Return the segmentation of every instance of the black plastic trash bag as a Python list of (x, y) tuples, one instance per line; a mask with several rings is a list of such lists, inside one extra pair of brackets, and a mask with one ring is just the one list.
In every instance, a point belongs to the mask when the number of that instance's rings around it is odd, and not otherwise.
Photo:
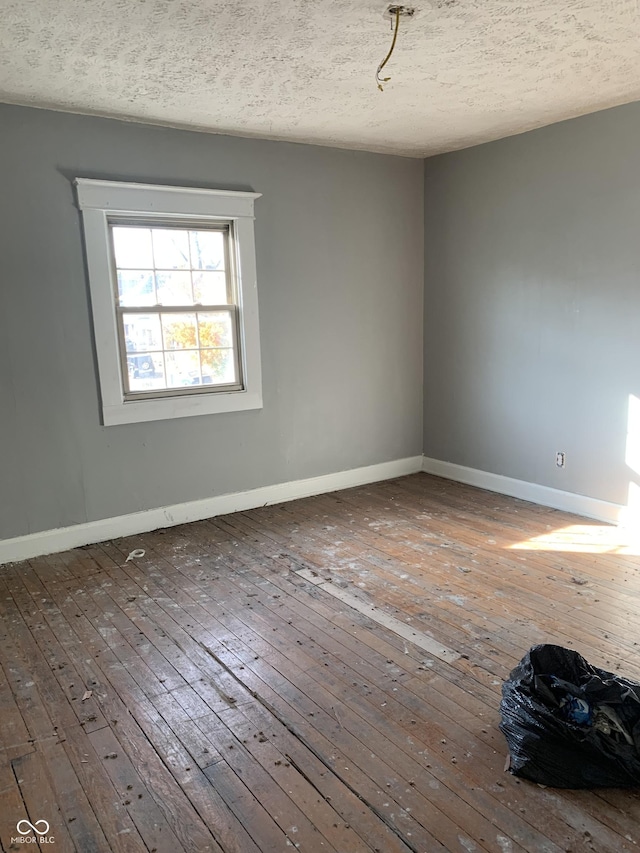
[(539, 645), (532, 648), (512, 672), (502, 688), (500, 728), (506, 738), (511, 758), (510, 769), (513, 774), (547, 786), (569, 788), (628, 787), (640, 785), (640, 684), (592, 666), (576, 651), (553, 645)]

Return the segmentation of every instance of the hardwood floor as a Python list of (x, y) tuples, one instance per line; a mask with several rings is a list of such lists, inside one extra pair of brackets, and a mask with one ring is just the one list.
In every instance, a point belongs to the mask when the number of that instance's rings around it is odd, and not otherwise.
[[(0, 842), (5, 852), (26, 847), (15, 825), (26, 819), (54, 841), (29, 843), (29, 849), (72, 851), (257, 853), (295, 849), (331, 853), (481, 853), (631, 853), (640, 841), (640, 798), (634, 790), (565, 791), (539, 787), (504, 773), (506, 746), (498, 727), (501, 682), (532, 644), (551, 641), (578, 649), (591, 662), (640, 680), (636, 626), (640, 610), (640, 555), (617, 541), (617, 529), (422, 474), (109, 542), (0, 568)], [(127, 558), (134, 549), (144, 549), (144, 557)]]

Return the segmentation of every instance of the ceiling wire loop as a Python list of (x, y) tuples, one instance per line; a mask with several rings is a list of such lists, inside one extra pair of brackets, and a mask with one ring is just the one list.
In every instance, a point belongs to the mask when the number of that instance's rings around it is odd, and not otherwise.
[(391, 46), (386, 56), (378, 66), (376, 72), (376, 80), (377, 86), (380, 91), (384, 91), (382, 84), (387, 82), (392, 78), (388, 77), (381, 78), (380, 75), (383, 69), (389, 60), (395, 48), (398, 33), (400, 16), (403, 7), (399, 6), (395, 6), (395, 21), (394, 32)]

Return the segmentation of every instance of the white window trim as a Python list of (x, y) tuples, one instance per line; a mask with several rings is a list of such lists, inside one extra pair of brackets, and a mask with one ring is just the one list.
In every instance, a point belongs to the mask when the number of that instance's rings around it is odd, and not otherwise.
[[(254, 201), (262, 195), (254, 193), (117, 182), (77, 178), (75, 182), (79, 206), (82, 212), (102, 404), (104, 426), (262, 408), (262, 389), (254, 226)], [(112, 262), (109, 248), (108, 215), (134, 214), (163, 217), (233, 221), (237, 246), (238, 296), (240, 315), (240, 344), (244, 383), (244, 389), (239, 391), (202, 393), (180, 396), (152, 398), (146, 400), (125, 400), (120, 365), (117, 320), (114, 298)]]

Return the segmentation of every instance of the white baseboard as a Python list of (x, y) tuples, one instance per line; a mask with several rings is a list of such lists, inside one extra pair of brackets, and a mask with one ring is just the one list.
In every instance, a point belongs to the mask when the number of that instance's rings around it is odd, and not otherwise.
[(621, 505), (516, 479), (430, 458), (424, 456), (422, 470), (427, 473), (553, 508), (609, 523), (617, 524), (623, 520), (625, 507)]
[(182, 503), (31, 534), (0, 541), (0, 564), (27, 559), (113, 538), (138, 534), (160, 528), (204, 519), (216, 516), (348, 488), (419, 472), (422, 468), (422, 456), (416, 456), (340, 472)]
[(147, 532), (155, 529), (189, 522), (357, 486), (423, 471), (437, 476), (606, 522), (616, 524), (624, 520), (626, 507), (620, 505), (427, 457), (416, 456), (355, 469), (167, 506), (36, 533), (0, 541), (0, 564), (27, 559), (109, 539)]

